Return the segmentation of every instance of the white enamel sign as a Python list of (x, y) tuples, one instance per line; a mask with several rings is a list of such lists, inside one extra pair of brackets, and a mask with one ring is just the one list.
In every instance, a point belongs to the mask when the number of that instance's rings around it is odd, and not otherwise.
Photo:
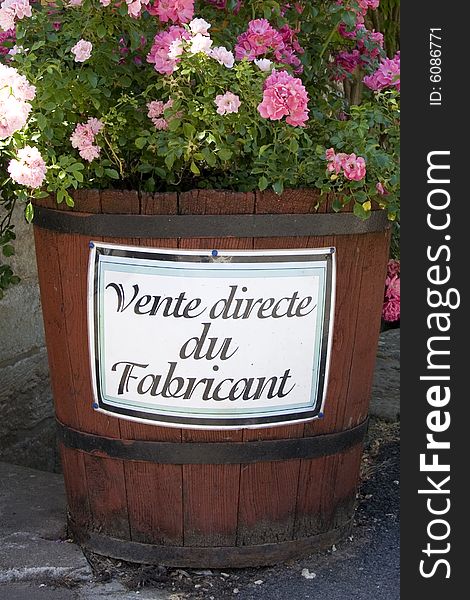
[(126, 419), (178, 427), (210, 429), (231, 429), (268, 426), (309, 420), (322, 414), (326, 390), (334, 304), (335, 272), (334, 249), (277, 251), (187, 251), (150, 249), (92, 243), (89, 273), (89, 335), (96, 409)]

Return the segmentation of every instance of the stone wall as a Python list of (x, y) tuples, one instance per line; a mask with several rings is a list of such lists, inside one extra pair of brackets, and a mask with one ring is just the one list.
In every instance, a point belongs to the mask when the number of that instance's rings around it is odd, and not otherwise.
[(17, 236), (16, 255), (10, 260), (16, 274), (21, 277), (21, 283), (8, 289), (0, 305), (0, 460), (44, 470), (56, 470), (58, 465), (55, 437), (52, 400), (49, 382), (47, 356), (44, 344), (44, 336), (38, 286), (32, 227), (26, 224), (19, 208), (15, 215), (15, 229)]

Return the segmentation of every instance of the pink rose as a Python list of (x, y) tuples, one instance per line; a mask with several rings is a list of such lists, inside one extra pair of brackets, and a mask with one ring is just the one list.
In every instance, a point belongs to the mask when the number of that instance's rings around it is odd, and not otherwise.
[(20, 20), (26, 17), (31, 17), (32, 13), (29, 0), (4, 0), (0, 5), (0, 27), (4, 32), (14, 28), (16, 19)]
[(400, 52), (398, 52), (393, 59), (384, 58), (376, 71), (371, 75), (364, 77), (363, 82), (370, 89), (374, 91), (379, 91), (388, 87), (396, 87), (400, 92)]
[(148, 11), (150, 14), (158, 16), (159, 20), (164, 23), (171, 21), (174, 23), (183, 24), (189, 23), (193, 19), (194, 13), (194, 0), (154, 0), (153, 5), (148, 7)]
[(265, 80), (263, 99), (262, 103), (258, 106), (258, 110), (262, 117), (272, 120), (279, 120), (286, 116), (286, 122), (293, 126), (304, 126), (308, 118), (308, 94), (300, 79), (292, 76), (285, 71), (275, 71)]
[[(178, 52), (174, 52), (183, 39), (189, 39), (189, 34), (183, 27), (175, 26), (171, 26), (167, 31), (163, 31), (156, 35), (150, 51), (147, 57), (147, 61), (153, 64), (156, 71), (163, 75), (173, 73), (177, 65), (180, 60)], [(170, 57), (170, 48), (172, 53)]]
[(346, 158), (343, 162), (343, 172), (345, 177), (350, 180), (359, 181), (365, 178), (366, 172), (366, 164), (364, 158), (358, 157), (353, 153)]
[(193, 36), (199, 33), (206, 36), (209, 35), (208, 31), (212, 26), (208, 22), (201, 18), (195, 18), (189, 23), (189, 27)]
[[(392, 278), (397, 275), (399, 276), (400, 274), (400, 261), (395, 259), (391, 259), (388, 263), (387, 268), (387, 276), (388, 278)], [(386, 282), (386, 285), (388, 285), (388, 282)]]
[(39, 188), (42, 184), (46, 175), (46, 165), (39, 151), (36, 147), (27, 146), (17, 151), (17, 158), (11, 160), (8, 166), (8, 172), (12, 180), (17, 183), (33, 189)]
[(89, 118), (87, 123), (77, 125), (71, 136), (70, 140), (73, 147), (79, 150), (80, 156), (86, 161), (91, 162), (99, 156), (100, 152), (100, 147), (95, 144), (95, 136), (103, 129), (104, 125), (101, 121), (95, 118)]
[(29, 84), (28, 80), (24, 76), (20, 75), (15, 68), (9, 67), (0, 63), (0, 140), (8, 138), (15, 132), (20, 130), (26, 125), (31, 108), (29, 101), (34, 99), (36, 92), (35, 87)]
[(384, 303), (382, 313), (383, 319), (387, 322), (397, 322), (400, 318), (400, 300), (392, 299), (394, 300), (389, 300)]
[(388, 193), (387, 191), (381, 182), (378, 182), (376, 185), (376, 189), (379, 194), (382, 195), (388, 195)]
[(197, 33), (196, 35), (191, 38), (190, 43), (189, 50), (192, 54), (196, 54), (200, 53), (209, 54), (212, 44), (212, 39), (208, 36), (202, 35), (201, 33)]
[(147, 104), (148, 113), (147, 114), (151, 120), (157, 130), (167, 130), (168, 128), (169, 121), (164, 118), (165, 111), (173, 106), (173, 100), (169, 99), (166, 103), (156, 100), (151, 102)]
[(233, 68), (235, 60), (233, 53), (224, 47), (215, 47), (210, 50), (209, 55), (222, 65), (228, 68)]
[(92, 47), (92, 43), (81, 38), (71, 49), (71, 51), (74, 55), (75, 59), (74, 57), (75, 62), (84, 62), (91, 57)]
[(272, 71), (273, 67), (273, 62), (268, 59), (265, 58), (261, 59), (255, 59), (254, 62), (259, 69), (264, 72), (268, 72)]
[(216, 96), (215, 103), (217, 106), (217, 112), (219, 115), (223, 115), (231, 113), (238, 113), (241, 103), (239, 96), (227, 91), (224, 95), (220, 95)]

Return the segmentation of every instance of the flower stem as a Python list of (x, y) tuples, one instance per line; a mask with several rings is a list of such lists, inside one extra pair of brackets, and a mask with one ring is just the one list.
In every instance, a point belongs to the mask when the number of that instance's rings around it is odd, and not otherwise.
[(320, 58), (322, 58), (327, 49), (335, 34), (337, 30), (337, 25), (335, 25), (324, 44), (320, 53)]

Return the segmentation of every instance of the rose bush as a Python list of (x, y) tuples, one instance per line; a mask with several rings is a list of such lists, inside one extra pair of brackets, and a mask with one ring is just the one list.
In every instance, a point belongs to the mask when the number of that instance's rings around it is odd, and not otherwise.
[[(335, 194), (335, 209), (351, 202), (356, 216), (367, 219), (375, 199), (394, 220), (398, 214), (399, 54), (386, 58), (381, 33), (373, 29), (371, 16), (380, 0), (332, 0), (287, 2), (256, 0), (58, 0), (33, 3), (28, 0), (0, 0), (0, 168), (1, 189), (0, 242), (5, 257), (13, 254), (14, 232), (10, 216), (16, 201), (24, 202), (28, 221), (33, 217), (32, 199), (53, 193), (58, 201), (73, 205), (72, 191), (78, 187), (135, 189), (153, 191), (222, 188), (243, 191), (272, 188), (279, 194), (287, 187), (309, 187)], [(0, 264), (0, 290), (17, 281), (6, 264)]]

